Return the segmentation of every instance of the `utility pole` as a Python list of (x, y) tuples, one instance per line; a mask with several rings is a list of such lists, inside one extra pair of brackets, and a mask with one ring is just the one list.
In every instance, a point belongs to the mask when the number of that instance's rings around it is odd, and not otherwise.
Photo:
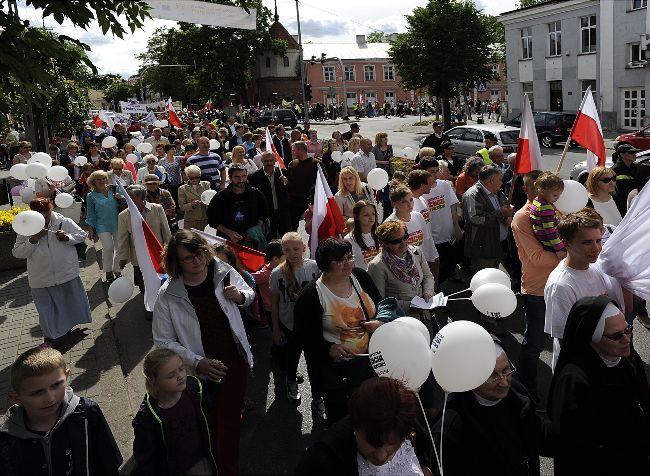
[(299, 59), (301, 79), (301, 93), (303, 101), (303, 107), (304, 121), (305, 123), (309, 122), (309, 113), (307, 101), (305, 95), (305, 83), (303, 61), (303, 51), (301, 37), (301, 33), (299, 13), (299, 5), (298, 0), (295, 0), (296, 4), (297, 22), (298, 33), (299, 51)]

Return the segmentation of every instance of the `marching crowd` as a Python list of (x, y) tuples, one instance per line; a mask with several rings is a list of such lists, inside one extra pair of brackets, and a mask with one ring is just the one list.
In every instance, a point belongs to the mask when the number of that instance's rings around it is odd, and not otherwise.
[[(123, 459), (97, 403), (77, 396), (66, 385), (71, 372), (57, 348), (58, 340), (76, 325), (91, 322), (88, 299), (79, 276), (79, 256), (87, 238), (102, 242), (102, 269), (109, 284), (131, 263), (136, 285), (145, 292), (123, 187), (162, 246), (166, 276), (150, 317), (155, 348), (143, 361), (147, 392), (133, 421), (135, 474), (238, 474), (241, 421), (244, 417), (247, 377), (253, 365), (254, 334), (270, 328), (274, 355), (284, 370), (287, 399), (297, 405), (302, 399), (298, 362), (304, 353), (313, 417), (328, 427), (300, 458), (296, 474), (540, 474), (540, 456), (553, 457), (556, 474), (647, 474), (650, 469), (650, 394), (643, 363), (631, 344), (634, 320), (650, 329), (645, 303), (594, 266), (605, 239), (618, 224), (650, 176), (650, 166), (634, 164), (636, 149), (623, 144), (617, 151), (614, 168), (595, 167), (585, 181), (590, 200), (583, 210), (563, 216), (555, 206), (565, 184), (555, 173), (535, 171), (519, 176), (513, 173), (514, 154), (507, 156), (490, 133), (476, 156), (460, 160), (438, 121), (406, 171), (383, 133), (364, 138), (357, 123), (325, 140), (307, 124), (288, 135), (281, 124), (253, 129), (230, 118), (221, 125), (187, 121), (181, 128), (115, 124), (113, 130), (85, 128), (75, 141), (71, 131), (61, 130), (49, 154), (70, 172), (65, 181), (42, 180), (29, 207), (45, 216), (45, 229), (32, 236), (18, 236), (13, 255), (27, 260), (28, 279), (45, 339), (44, 345), (21, 354), (11, 369), (11, 397), (15, 402), (0, 430), (0, 474), (116, 474)], [(505, 267), (524, 305), (526, 330), (517, 363), (498, 323), (479, 313), (462, 317), (482, 325), (492, 334), (497, 358), (492, 376), (473, 390), (449, 395), (443, 412), (444, 393), (432, 373), (416, 394), (398, 380), (376, 377), (368, 357), (369, 339), (381, 325), (403, 315), (414, 316), (436, 331), (451, 317), (446, 306), (427, 311), (411, 307), (415, 296), (430, 302), (446, 281), (462, 282), (481, 269)], [(302, 220), (309, 235), (314, 217), (314, 185), (321, 166), (348, 229), (322, 241), (311, 251), (298, 229)], [(57, 212), (53, 202), (61, 192), (74, 192), (83, 205), (83, 226)], [(541, 388), (537, 370), (547, 333), (553, 340), (553, 376), (549, 388)], [(264, 253), (264, 266), (247, 270), (238, 258), (238, 244)], [(367, 185), (370, 171), (384, 168), (391, 180), (378, 191)], [(212, 232), (232, 243), (213, 246), (194, 230)], [(31, 155), (31, 144), (22, 141), (13, 163), (27, 162)], [(115, 147), (102, 147), (103, 138), (116, 137)], [(445, 455), (440, 469), (437, 452)]]

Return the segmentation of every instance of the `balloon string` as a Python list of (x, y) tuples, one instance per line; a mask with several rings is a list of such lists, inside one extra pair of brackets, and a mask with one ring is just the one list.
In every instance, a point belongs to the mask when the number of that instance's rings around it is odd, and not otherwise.
[[(424, 418), (431, 440), (439, 471), (441, 476), (443, 476), (442, 469), (436, 446), (431, 430), (427, 416), (422, 403), (418, 392), (414, 392), (420, 405)], [(443, 430), (441, 427), (441, 439)]]
[(470, 289), (472, 288), (467, 288), (467, 289), (450, 294), (447, 296), (446, 297), (448, 298), (455, 295), (464, 293), (464, 292), (472, 290)]
[(456, 298), (452, 299), (448, 299), (448, 301), (465, 300), (473, 300), (470, 298)]
[(447, 400), (449, 393), (445, 391), (445, 398), (443, 406), (442, 418), (441, 425), (441, 429), (440, 452), (440, 470), (441, 476), (443, 476), (443, 432), (445, 416)]

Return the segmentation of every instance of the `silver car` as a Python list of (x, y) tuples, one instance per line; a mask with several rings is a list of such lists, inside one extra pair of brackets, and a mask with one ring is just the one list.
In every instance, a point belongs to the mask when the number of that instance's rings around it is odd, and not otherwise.
[[(581, 161), (574, 166), (570, 173), (570, 179), (573, 180), (578, 181), (583, 184), (585, 184), (588, 174), (586, 167), (586, 161)], [(650, 150), (645, 150), (636, 153), (636, 157), (635, 162), (637, 164), (650, 162)], [(611, 168), (613, 166), (613, 162), (611, 157), (606, 157), (605, 167)]]
[(463, 125), (452, 128), (445, 132), (455, 146), (455, 154), (467, 157), (476, 154), (477, 151), (485, 147), (484, 142), (484, 134), (491, 131), (497, 138), (497, 143), (503, 147), (506, 154), (516, 152), (520, 129), (513, 127), (505, 126), (498, 124), (483, 124), (479, 125)]

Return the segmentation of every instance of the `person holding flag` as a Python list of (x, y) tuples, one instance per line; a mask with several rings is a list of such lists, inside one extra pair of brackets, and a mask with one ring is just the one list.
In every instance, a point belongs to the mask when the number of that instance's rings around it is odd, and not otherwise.
[(182, 124), (174, 108), (171, 95), (165, 104), (165, 109), (168, 113), (168, 123), (173, 126), (177, 128), (182, 128)]

